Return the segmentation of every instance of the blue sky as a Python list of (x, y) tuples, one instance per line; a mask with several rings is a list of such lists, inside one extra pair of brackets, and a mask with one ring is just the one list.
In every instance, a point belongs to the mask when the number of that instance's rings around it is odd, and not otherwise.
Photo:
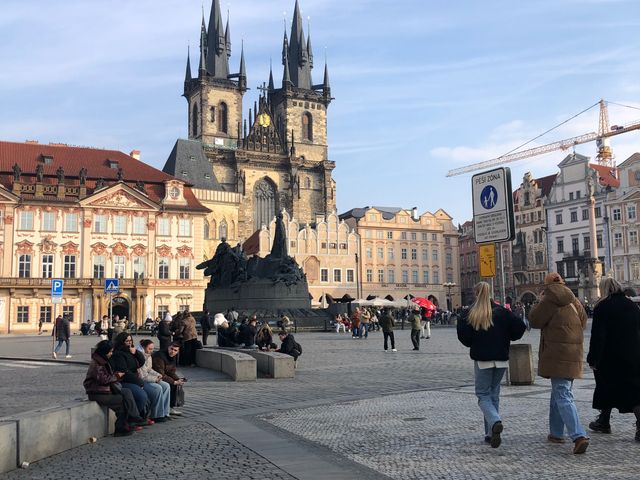
[[(416, 207), (422, 212), (444, 208), (459, 223), (471, 218), (470, 175), (446, 179), (447, 170), (503, 154), (602, 98), (640, 108), (640, 3), (635, 0), (438, 1), (432, 0), (301, 0), (302, 16), (310, 22), (315, 59), (314, 82), (320, 83), (325, 52), (328, 59), (334, 100), (329, 110), (329, 157), (338, 164), (333, 174), (338, 184), (338, 211), (369, 205)], [(127, 152), (139, 148), (143, 160), (161, 169), (177, 137), (186, 137), (186, 102), (181, 96), (188, 42), (197, 50), (202, 0), (113, 0), (78, 2), (74, 0), (3, 0), (0, 21), (0, 140), (23, 141), (27, 139), (118, 149)], [(222, 10), (230, 10), (232, 47), (231, 68), (237, 72), (241, 40), (245, 46), (249, 91), (245, 97), (245, 115), (255, 99), (258, 85), (267, 80), (270, 57), (277, 84), (281, 78), (280, 57), (284, 17), (289, 30), (295, 0), (222, 0)], [(552, 174), (566, 153), (560, 152), (512, 164), (514, 188), (527, 170), (537, 177)], [(544, 143), (597, 130), (597, 108), (538, 141)], [(618, 164), (640, 148), (640, 132), (618, 136), (611, 142)], [(640, 119), (640, 110), (610, 106), (611, 125)], [(594, 143), (578, 147), (577, 152), (595, 156)], [(197, 70), (197, 54), (192, 47), (193, 71)], [(207, 19), (210, 0), (204, 1)]]

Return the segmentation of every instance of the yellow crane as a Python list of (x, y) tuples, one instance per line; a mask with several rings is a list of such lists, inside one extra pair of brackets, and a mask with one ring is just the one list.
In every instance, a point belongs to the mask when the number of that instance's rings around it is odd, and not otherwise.
[(604, 166), (614, 167), (611, 149), (609, 143), (609, 138), (632, 131), (640, 129), (640, 121), (635, 121), (625, 126), (614, 125), (610, 128), (608, 113), (607, 102), (602, 100), (584, 110), (581, 114), (599, 104), (600, 109), (598, 133), (593, 132), (517, 152), (509, 153), (499, 157), (451, 170), (447, 173), (447, 178), (508, 163), (558, 150), (563, 150), (595, 140), (598, 148), (597, 163)]

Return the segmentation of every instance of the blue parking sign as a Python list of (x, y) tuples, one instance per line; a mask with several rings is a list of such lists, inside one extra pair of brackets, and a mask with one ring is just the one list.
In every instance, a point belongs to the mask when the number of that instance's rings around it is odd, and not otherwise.
[(64, 280), (62, 279), (52, 279), (51, 286), (51, 296), (54, 297), (62, 297), (63, 293), (64, 284)]

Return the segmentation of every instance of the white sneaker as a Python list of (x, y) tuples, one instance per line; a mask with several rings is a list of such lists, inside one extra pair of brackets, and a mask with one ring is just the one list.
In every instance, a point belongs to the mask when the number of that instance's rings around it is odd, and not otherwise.
[(181, 414), (183, 413), (173, 408), (171, 408), (170, 411), (170, 415), (179, 416), (183, 415)]
[(392, 351), (393, 352), (397, 352), (397, 349), (393, 348)]
[(56, 359), (57, 359), (57, 353), (55, 352), (53, 352), (52, 355), (53, 358)]
[(65, 358), (72, 358), (72, 355), (66, 355)]

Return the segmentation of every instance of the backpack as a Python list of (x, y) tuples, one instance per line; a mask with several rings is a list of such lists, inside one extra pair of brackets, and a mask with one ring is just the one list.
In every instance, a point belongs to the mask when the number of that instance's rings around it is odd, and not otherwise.
[(295, 342), (295, 347), (297, 351), (298, 351), (301, 356), (302, 353), (302, 349), (301, 345), (297, 342)]

